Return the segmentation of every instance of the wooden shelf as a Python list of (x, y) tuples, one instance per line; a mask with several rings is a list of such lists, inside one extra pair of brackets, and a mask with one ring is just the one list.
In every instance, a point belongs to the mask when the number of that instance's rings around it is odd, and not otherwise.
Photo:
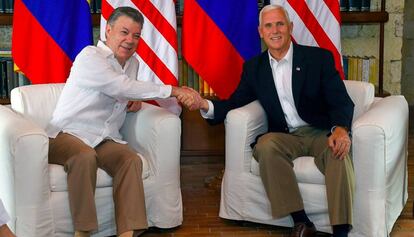
[(0, 105), (3, 105), (10, 104), (10, 99), (6, 98), (0, 98)]
[(388, 12), (383, 11), (380, 11), (376, 12), (341, 12), (341, 17), (343, 25), (344, 24), (358, 24), (377, 23), (384, 23), (388, 21), (389, 17)]
[(13, 19), (13, 14), (11, 13), (0, 13), (0, 25), (12, 25)]
[[(356, 24), (371, 23), (375, 23), (388, 22), (389, 16), (387, 12), (378, 11), (380, 12), (341, 12), (342, 23), (347, 24)], [(0, 25), (12, 25), (13, 19), (13, 14), (9, 13), (0, 13)], [(101, 14), (96, 13), (92, 15), (92, 22), (93, 26), (100, 26), (100, 18)], [(177, 25), (182, 25), (182, 16), (177, 14)]]

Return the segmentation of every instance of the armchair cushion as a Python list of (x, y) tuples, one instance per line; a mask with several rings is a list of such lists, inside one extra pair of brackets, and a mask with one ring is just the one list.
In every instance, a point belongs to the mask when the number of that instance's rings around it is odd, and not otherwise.
[[(66, 173), (63, 168), (63, 166), (54, 164), (49, 164), (50, 188), (51, 192), (56, 192), (67, 191)], [(106, 172), (101, 169), (98, 169), (97, 173), (96, 188), (112, 187), (112, 179)], [(143, 166), (142, 178), (144, 180), (149, 177), (150, 173), (147, 160), (140, 155)]]

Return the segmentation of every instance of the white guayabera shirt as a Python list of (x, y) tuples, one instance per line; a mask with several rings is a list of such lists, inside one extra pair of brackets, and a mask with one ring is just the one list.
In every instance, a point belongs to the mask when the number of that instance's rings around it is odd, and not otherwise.
[(76, 58), (71, 69), (70, 75), (61, 94), (52, 118), (46, 130), (49, 137), (55, 138), (60, 131), (71, 134), (77, 137), (93, 148), (105, 139), (111, 139), (119, 143), (127, 143), (123, 141), (119, 131), (124, 121), (126, 114), (126, 107), (129, 100), (140, 100), (166, 98), (170, 96), (172, 87), (168, 85), (158, 85), (152, 82), (136, 81), (139, 65), (138, 61), (135, 57), (131, 57), (126, 63), (124, 68), (119, 64), (110, 48), (109, 48), (100, 40), (96, 46), (89, 46), (83, 49)]
[(2, 200), (0, 198), (0, 226), (4, 225), (5, 224), (10, 221), (10, 218), (4, 207)]

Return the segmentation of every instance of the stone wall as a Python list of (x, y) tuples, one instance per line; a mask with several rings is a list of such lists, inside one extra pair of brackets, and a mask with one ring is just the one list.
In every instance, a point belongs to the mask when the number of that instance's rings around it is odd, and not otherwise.
[(401, 92), (406, 98), (410, 105), (414, 105), (414, 0), (405, 0), (404, 19), (403, 45), (403, 58), (402, 73)]
[[(386, 0), (386, 10), (389, 14), (389, 21), (385, 24), (384, 45), (384, 78), (383, 89), (393, 94), (401, 94), (402, 50), (403, 30), (404, 0)], [(379, 57), (379, 24), (367, 24), (363, 25), (343, 25), (341, 33), (342, 43), (342, 51), (344, 55), (361, 56), (372, 56)], [(372, 0), (372, 8), (379, 8), (380, 2), (379, 0)]]

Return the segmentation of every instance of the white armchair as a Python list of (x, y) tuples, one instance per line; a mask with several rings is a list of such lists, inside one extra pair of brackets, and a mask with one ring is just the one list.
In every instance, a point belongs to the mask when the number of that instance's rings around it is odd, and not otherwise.
[[(69, 209), (66, 176), (62, 166), (48, 164), (48, 138), (44, 130), (51, 117), (64, 84), (46, 84), (25, 86), (14, 89), (11, 94), (11, 108), (0, 106), (0, 197), (4, 202), (12, 220), (9, 224), (18, 236), (26, 237), (33, 236), (73, 236), (73, 227)], [(182, 224), (182, 202), (180, 184), (180, 147), (181, 125), (180, 119), (175, 115), (159, 107), (144, 103), (142, 109), (136, 113), (129, 113), (121, 130), (124, 138), (133, 148), (140, 152), (143, 163), (143, 178), (148, 225), (164, 228), (170, 228)], [(102, 170), (98, 168), (97, 183), (95, 197), (99, 227), (93, 236), (108, 236), (116, 234), (112, 193), (112, 178)]]
[[(389, 235), (395, 222), (402, 210), (408, 198), (407, 187), (407, 152), (408, 130), (408, 105), (403, 96), (391, 96), (383, 98), (374, 98), (374, 88), (371, 84), (353, 81), (345, 81), (346, 88), (355, 104), (355, 108), (352, 129), (352, 152), (356, 181), (356, 188), (354, 200), (354, 224), (350, 236), (355, 237), (384, 237)], [(275, 219), (271, 217), (270, 206), (260, 177), (258, 163), (252, 157), (252, 150), (250, 146), (256, 136), (267, 131), (267, 120), (263, 109), (257, 100), (245, 106), (231, 111), (227, 115), (225, 123), (226, 135), (226, 150), (225, 171), (222, 183), (220, 213), (220, 217), (228, 219), (249, 221), (280, 226), (293, 226), (293, 222), (290, 217)], [(302, 157), (294, 160), (294, 169), (304, 202), (305, 209), (319, 231), (332, 233), (328, 215), (324, 177), (314, 164), (313, 157)]]

